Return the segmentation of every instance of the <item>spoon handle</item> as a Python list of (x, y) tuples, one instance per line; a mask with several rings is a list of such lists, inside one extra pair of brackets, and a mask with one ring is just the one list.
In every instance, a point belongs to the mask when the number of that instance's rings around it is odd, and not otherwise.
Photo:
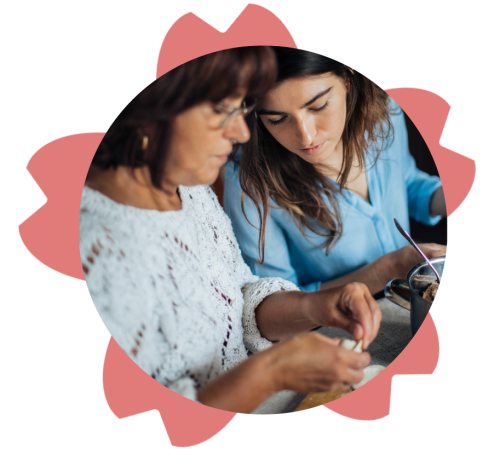
[(403, 229), (395, 218), (394, 217), (394, 221), (396, 226), (398, 230), (413, 247), (417, 250), (427, 263), (437, 277), (437, 282), (440, 283), (441, 281), (439, 274), (430, 261), (417, 245), (415, 243), (408, 233)]

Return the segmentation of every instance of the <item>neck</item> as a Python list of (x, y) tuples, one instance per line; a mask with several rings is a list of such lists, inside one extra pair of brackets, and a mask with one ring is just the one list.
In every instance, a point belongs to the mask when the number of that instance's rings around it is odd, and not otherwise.
[(318, 170), (324, 175), (332, 178), (336, 178), (339, 176), (342, 165), (343, 157), (343, 150), (342, 141), (340, 140), (331, 155), (324, 161), (318, 165)]
[(153, 210), (165, 211), (180, 210), (182, 206), (178, 192), (178, 185), (165, 181), (160, 190), (153, 186), (148, 168), (144, 167), (134, 168), (119, 166), (116, 170), (112, 168), (105, 170), (101, 170), (97, 168), (91, 167), (87, 176), (86, 185), (91, 188), (98, 191), (119, 203), (139, 208)]
[[(343, 159), (343, 147), (341, 139), (335, 149), (330, 156), (330, 157), (320, 164), (319, 165), (318, 170), (324, 175), (334, 179), (338, 180), (341, 171)], [(349, 172), (348, 181), (352, 181), (356, 179), (361, 175), (362, 171), (360, 168), (360, 164), (355, 154)]]

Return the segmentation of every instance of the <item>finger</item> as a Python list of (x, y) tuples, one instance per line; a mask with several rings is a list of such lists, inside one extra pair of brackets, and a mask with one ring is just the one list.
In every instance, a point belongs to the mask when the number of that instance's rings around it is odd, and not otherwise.
[(350, 309), (352, 316), (361, 326), (361, 332), (359, 332), (358, 327), (355, 328), (353, 334), (356, 340), (363, 339), (363, 346), (367, 348), (367, 339), (371, 338), (373, 326), (373, 316), (368, 299), (372, 299), (371, 295), (367, 287), (363, 284), (356, 283), (355, 286), (346, 299), (346, 306)]
[(381, 324), (383, 317), (382, 312), (375, 300), (376, 309), (374, 312), (374, 323), (375, 321), (373, 337), (370, 342), (370, 343), (374, 341), (376, 337), (377, 337), (380, 330)]
[(370, 343), (375, 339), (378, 334), (380, 328), (380, 324), (382, 319), (382, 314), (379, 306), (376, 300), (372, 296), (369, 291), (365, 297), (370, 308), (372, 315), (372, 329), (370, 335), (366, 334), (363, 342), (364, 349), (367, 349)]
[(335, 327), (343, 329), (352, 334), (355, 340), (358, 341), (362, 339), (363, 335), (363, 329), (361, 325), (356, 318), (349, 316), (341, 311), (335, 315)]
[(353, 352), (349, 350), (347, 355), (343, 355), (345, 364), (348, 368), (355, 371), (358, 370), (363, 370), (367, 366), (368, 366), (371, 360), (371, 356), (368, 352), (358, 353)]
[(369, 365), (371, 358), (367, 352), (361, 353), (356, 353), (346, 350), (341, 352), (339, 352), (337, 360), (335, 364), (337, 374), (335, 380), (351, 383), (350, 384), (359, 382), (363, 376), (363, 369)]
[(373, 334), (375, 325), (375, 320), (373, 314), (373, 308), (372, 310), (374, 300), (367, 286), (361, 283), (360, 287), (362, 287), (363, 293), (363, 298), (364, 302), (359, 305), (363, 304), (362, 310), (360, 312), (358, 316), (358, 320), (363, 328), (363, 349), (367, 349), (369, 345), (373, 338)]
[(441, 245), (433, 243), (429, 243), (427, 244), (417, 245), (424, 253), (428, 257), (438, 257), (446, 254), (447, 245)]
[(365, 339), (368, 338), (370, 342), (374, 338), (378, 331), (377, 324), (377, 316), (379, 312), (380, 314), (380, 309), (375, 299), (374, 299), (367, 286), (363, 284), (364, 290), (364, 298), (369, 309), (369, 313), (367, 317), (370, 321), (370, 328), (369, 332), (366, 332)]
[(380, 309), (377, 303), (367, 288), (364, 293), (364, 297), (370, 311), (370, 316), (366, 317), (370, 320), (370, 328), (366, 330), (363, 334), (363, 342), (362, 347), (366, 350), (370, 344), (375, 338), (378, 333), (381, 318), (381, 314)]

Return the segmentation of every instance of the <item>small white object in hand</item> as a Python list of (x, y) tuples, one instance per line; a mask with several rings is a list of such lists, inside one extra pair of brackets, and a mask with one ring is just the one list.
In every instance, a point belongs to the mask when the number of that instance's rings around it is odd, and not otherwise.
[(357, 342), (353, 340), (345, 338), (343, 340), (342, 338), (341, 346), (345, 348), (346, 349), (351, 350), (358, 353), (362, 352), (362, 341), (360, 340)]
[[(352, 389), (355, 390), (362, 386), (371, 380), (382, 371), (386, 368), (380, 365), (372, 365), (364, 368), (364, 377), (362, 381), (357, 384), (351, 386)], [(359, 353), (362, 352), (361, 344), (362, 344), (361, 340), (357, 342), (353, 340), (349, 339), (342, 339), (341, 346), (348, 350), (352, 350)]]

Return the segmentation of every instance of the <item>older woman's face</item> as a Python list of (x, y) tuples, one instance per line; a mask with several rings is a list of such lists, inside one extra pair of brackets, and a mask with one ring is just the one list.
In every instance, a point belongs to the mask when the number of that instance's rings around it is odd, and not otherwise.
[[(167, 177), (177, 185), (189, 186), (211, 184), (216, 180), (221, 167), (226, 161), (232, 150), (232, 140), (243, 143), (249, 140), (250, 134), (243, 115), (239, 115), (228, 123), (223, 129), (219, 127), (225, 115), (214, 110), (214, 105), (208, 101), (190, 108), (175, 117), (173, 124), (172, 140), (169, 145), (169, 152), (167, 160)], [(225, 106), (237, 108), (241, 107), (243, 95), (232, 98), (227, 98), (223, 100)]]
[(341, 137), (344, 129), (346, 116), (346, 98), (347, 90), (343, 80), (332, 74), (323, 74), (286, 80), (278, 84), (265, 95), (258, 107), (258, 113), (264, 125), (274, 138), (285, 148), (310, 163), (327, 163), (332, 161), (336, 149), (341, 147)]

